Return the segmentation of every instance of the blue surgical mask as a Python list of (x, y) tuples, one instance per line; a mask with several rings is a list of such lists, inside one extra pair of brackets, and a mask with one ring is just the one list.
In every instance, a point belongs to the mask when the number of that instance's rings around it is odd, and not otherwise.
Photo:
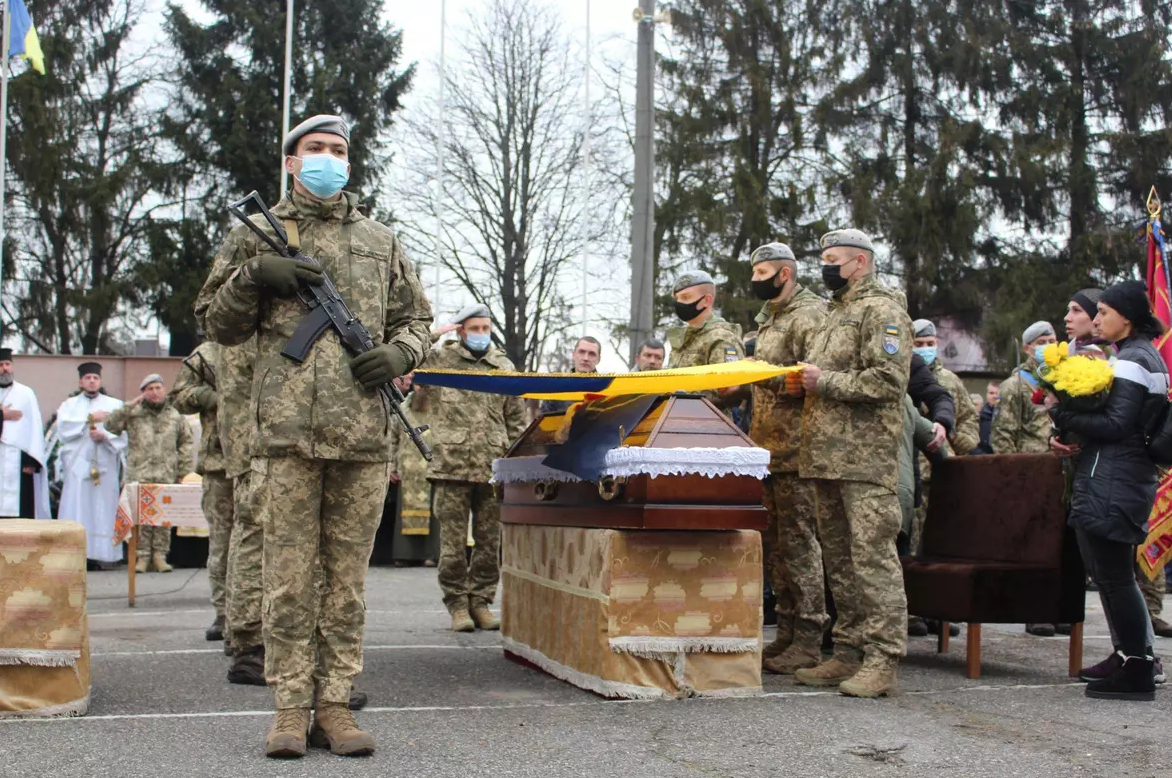
[(463, 341), (469, 350), (482, 352), (488, 350), (491, 345), (491, 333), (467, 333)]
[(1035, 347), (1034, 352), (1034, 359), (1039, 365), (1045, 363), (1044, 353), (1045, 345), (1040, 345)]
[(339, 193), (348, 182), (348, 175), (347, 164), (331, 154), (313, 154), (300, 158), (302, 162), (302, 168), (297, 178), (307, 190), (320, 199), (327, 199)]
[(913, 348), (913, 352), (921, 357), (924, 361), (926, 363), (930, 365), (934, 362), (937, 356), (937, 347), (920, 347), (916, 348)]

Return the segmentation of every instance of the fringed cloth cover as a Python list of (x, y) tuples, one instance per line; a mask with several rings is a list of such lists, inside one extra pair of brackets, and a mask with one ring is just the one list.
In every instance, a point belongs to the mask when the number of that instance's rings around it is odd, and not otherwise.
[(716, 532), (655, 532), (502, 524), (503, 637), (506, 650), (559, 678), (603, 696), (632, 699), (738, 696), (758, 695), (761, 686), (762, 567), (760, 534), (754, 531)]
[[(705, 448), (646, 448), (633, 446), (614, 448), (606, 453), (602, 475), (616, 477), (647, 475), (652, 478), (667, 476), (698, 474), (711, 478), (732, 475), (765, 479), (769, 474), (770, 453), (765, 449), (749, 447)], [(496, 459), (493, 463), (493, 481), (503, 483), (550, 481), (573, 482), (581, 479), (570, 473), (542, 465), (543, 455)]]
[(88, 708), (90, 677), (86, 607), (86, 541), (84, 528), (71, 521), (0, 520), (0, 717), (27, 716), (82, 715)]

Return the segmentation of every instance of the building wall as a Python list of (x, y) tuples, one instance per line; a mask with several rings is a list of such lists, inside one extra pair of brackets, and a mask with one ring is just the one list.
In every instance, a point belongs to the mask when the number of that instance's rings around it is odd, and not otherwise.
[(87, 362), (97, 362), (102, 365), (103, 386), (109, 395), (124, 400), (134, 399), (140, 392), (138, 387), (143, 377), (155, 372), (162, 376), (166, 387), (170, 389), (182, 365), (182, 357), (144, 357), (48, 355), (18, 355), (14, 357), (15, 379), (31, 387), (36, 393), (45, 424), (66, 398), (78, 388), (78, 365)]

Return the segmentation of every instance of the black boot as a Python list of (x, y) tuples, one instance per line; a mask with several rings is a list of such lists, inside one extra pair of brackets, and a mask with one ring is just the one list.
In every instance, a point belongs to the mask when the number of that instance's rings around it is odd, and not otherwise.
[(1079, 680), (1086, 682), (1100, 681), (1109, 677), (1123, 667), (1124, 656), (1117, 646), (1112, 654), (1104, 660), (1094, 665), (1081, 669), (1079, 673)]
[(1052, 637), (1055, 633), (1055, 628), (1053, 624), (1037, 623), (1027, 623), (1024, 630), (1029, 634), (1042, 637)]
[(213, 623), (205, 632), (205, 637), (207, 641), (220, 641), (224, 640), (225, 615), (217, 615)]
[(1089, 683), (1085, 691), (1086, 696), (1092, 698), (1143, 701), (1153, 701), (1155, 697), (1155, 688), (1153, 668), (1153, 659), (1149, 657), (1127, 657), (1122, 667), (1107, 678)]
[[(927, 620), (927, 625), (929, 634), (934, 635), (940, 635), (941, 622), (937, 620)], [(960, 633), (959, 625), (951, 622), (949, 624), (949, 635), (952, 637), (957, 637)]]
[(238, 651), (235, 655), (227, 676), (229, 682), (234, 684), (264, 686), (266, 685), (264, 670), (264, 646), (256, 646)]
[(352, 687), (348, 703), (349, 709), (354, 711), (363, 709), (367, 705), (368, 699), (368, 695), (364, 692)]
[(923, 637), (929, 635), (929, 629), (924, 619), (920, 617), (909, 615), (907, 623), (907, 632), (908, 636), (917, 637)]

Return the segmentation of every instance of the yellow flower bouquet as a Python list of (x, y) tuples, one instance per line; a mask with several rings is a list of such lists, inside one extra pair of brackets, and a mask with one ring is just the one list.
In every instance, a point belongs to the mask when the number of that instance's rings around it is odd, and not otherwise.
[(1037, 371), (1038, 380), (1046, 390), (1053, 393), (1061, 406), (1076, 412), (1094, 412), (1105, 404), (1113, 382), (1113, 368), (1106, 359), (1087, 355), (1071, 355), (1068, 342), (1046, 346), (1043, 353), (1044, 361)]

